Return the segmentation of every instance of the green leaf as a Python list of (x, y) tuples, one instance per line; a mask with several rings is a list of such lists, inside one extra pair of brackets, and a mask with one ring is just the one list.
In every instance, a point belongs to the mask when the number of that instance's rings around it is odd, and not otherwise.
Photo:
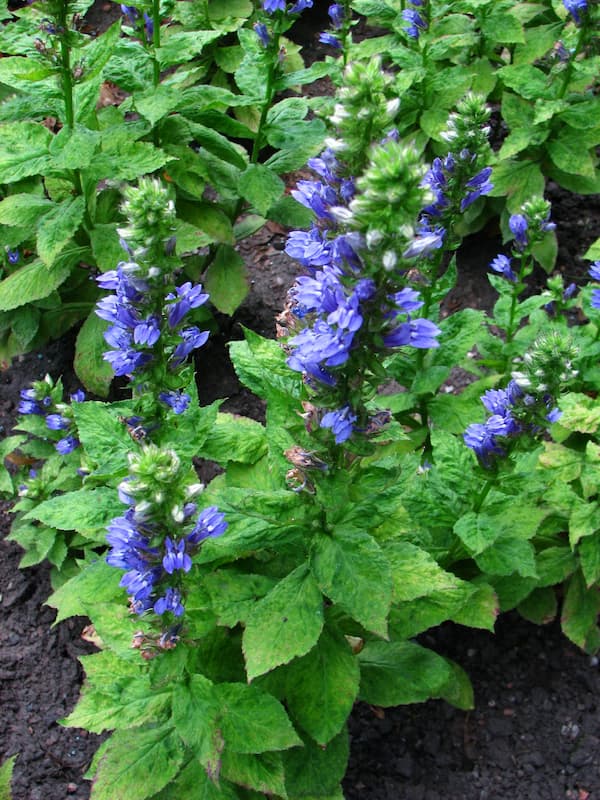
[(349, 715), (358, 694), (360, 674), (358, 659), (354, 656), (346, 639), (325, 629), (316, 646), (306, 655), (292, 662), (286, 670), (286, 704), (293, 719), (320, 745), (325, 745), (341, 730)]
[(557, 601), (555, 592), (552, 587), (535, 588), (517, 607), (518, 612), (526, 619), (538, 625), (551, 623), (556, 617), (557, 611)]
[(240, 572), (230, 569), (222, 569), (211, 573), (205, 576), (204, 583), (211, 597), (213, 609), (217, 616), (219, 625), (233, 628), (240, 622), (245, 623), (255, 603), (272, 589), (275, 581), (265, 576)]
[(0, 311), (9, 311), (32, 302), (47, 297), (67, 279), (71, 272), (72, 264), (67, 258), (55, 264), (49, 269), (39, 260), (33, 261), (19, 269), (0, 282)]
[(304, 563), (283, 579), (263, 598), (256, 605), (247, 622), (243, 637), (243, 647), (248, 678), (250, 680), (290, 661), (295, 657), (303, 655), (313, 648), (319, 637), (323, 626), (323, 601), (319, 588)]
[(251, 754), (282, 750), (301, 745), (303, 741), (297, 736), (281, 703), (272, 696), (255, 687), (239, 683), (225, 683), (215, 685), (215, 696), (219, 710), (218, 724), (221, 728), (226, 747), (238, 753)]
[(102, 135), (97, 131), (91, 130), (81, 125), (77, 125), (72, 129), (64, 126), (52, 140), (49, 147), (49, 151), (52, 156), (52, 170), (57, 171), (63, 171), (86, 168), (92, 163)]
[(107, 349), (103, 334), (107, 327), (106, 321), (100, 319), (93, 310), (85, 321), (77, 336), (74, 361), (74, 368), (77, 375), (87, 390), (101, 397), (106, 397), (114, 375), (113, 371), (109, 363), (102, 358)]
[(114, 517), (120, 515), (123, 510), (123, 505), (118, 497), (117, 490), (109, 487), (98, 487), (94, 489), (82, 489), (55, 496), (37, 505), (25, 515), (24, 519), (36, 519), (41, 521), (45, 524), (63, 530), (75, 530), (93, 538), (96, 533), (105, 529)]
[(447, 661), (432, 651), (411, 642), (368, 642), (358, 656), (361, 670), (360, 698), (370, 704), (386, 707), (423, 702), (431, 698), (440, 697), (452, 674)]
[(165, 787), (177, 774), (182, 765), (184, 753), (180, 740), (172, 728), (162, 727), (138, 728), (114, 733), (103, 748), (93, 783), (95, 800), (144, 800), (152, 796)]
[(481, 29), (484, 35), (496, 43), (503, 43), (512, 44), (525, 42), (524, 30), (519, 20), (508, 11), (504, 10), (498, 10), (482, 17), (481, 24)]
[(383, 637), (387, 637), (387, 620), (392, 598), (392, 581), (388, 562), (375, 540), (367, 533), (350, 530), (336, 529), (332, 535), (318, 534), (313, 538), (310, 560), (311, 569), (323, 593), (369, 630)]
[(440, 697), (455, 707), (467, 711), (475, 708), (473, 687), (467, 673), (457, 664), (446, 658), (446, 662), (451, 671), (451, 675), (446, 683), (440, 690)]
[(393, 603), (411, 600), (440, 591), (450, 591), (465, 583), (451, 573), (444, 571), (428, 552), (408, 542), (392, 541), (384, 543), (384, 552), (390, 564), (393, 583)]
[(249, 329), (244, 329), (245, 342), (230, 342), (229, 349), (235, 370), (241, 382), (260, 397), (265, 397), (272, 386), (293, 397), (298, 397), (300, 386), (297, 376), (291, 372), (286, 363), (286, 355), (280, 344), (276, 341), (262, 337)]
[(188, 61), (200, 54), (206, 45), (219, 38), (221, 32), (213, 30), (197, 30), (189, 31), (173, 30), (166, 26), (161, 42), (161, 46), (155, 52), (162, 71), (175, 65), (179, 65), (183, 62)]
[(490, 196), (508, 196), (508, 208), (510, 212), (516, 213), (524, 203), (533, 197), (544, 194), (545, 180), (539, 164), (525, 159), (521, 160), (510, 159), (499, 163), (493, 168), (494, 182), (494, 188), (489, 192)]
[(230, 245), (234, 243), (233, 227), (229, 218), (215, 203), (205, 202), (192, 202), (180, 201), (177, 205), (178, 216), (186, 222), (191, 223), (210, 237), (211, 241)]
[(84, 569), (53, 592), (47, 601), (48, 605), (58, 610), (55, 624), (71, 616), (85, 616), (99, 603), (111, 601), (123, 597), (123, 590), (119, 585), (121, 574), (118, 570), (107, 564), (103, 558), (86, 565)]
[(241, 194), (256, 210), (260, 214), (264, 217), (274, 204), (283, 194), (285, 186), (283, 182), (274, 171), (270, 170), (267, 166), (260, 164), (250, 164), (240, 176), (239, 181), (239, 189)]
[(178, 683), (173, 689), (172, 720), (178, 733), (188, 747), (192, 749), (196, 757), (209, 772), (214, 775), (218, 774), (218, 765), (224, 746), (224, 741), (218, 726), (218, 708), (214, 695), (214, 684), (201, 674), (193, 674), (186, 683)]
[(128, 463), (128, 454), (132, 448), (132, 443), (125, 424), (119, 418), (124, 411), (114, 404), (111, 405), (96, 401), (73, 404), (73, 410), (78, 430), (78, 434), (85, 452), (98, 465), (95, 474), (106, 472), (110, 474), (122, 472), (126, 474)]
[(600, 531), (595, 531), (593, 535), (587, 537), (581, 540), (578, 550), (581, 567), (582, 571), (587, 587), (590, 588), (600, 582)]
[(587, 587), (582, 573), (578, 570), (569, 581), (563, 605), (561, 620), (562, 630), (567, 637), (586, 652), (593, 653), (597, 651), (600, 646), (600, 632), (597, 625), (598, 616), (600, 612), (600, 595), (597, 586)]
[(208, 770), (197, 760), (192, 760), (163, 791), (153, 797), (153, 800), (172, 800), (176, 798), (194, 798), (194, 800), (240, 800), (240, 796), (232, 784), (222, 779), (217, 782), (213, 780), (214, 773), (208, 774)]
[(547, 150), (554, 164), (562, 171), (590, 178), (594, 178), (596, 174), (595, 167), (596, 161), (585, 139), (581, 130), (567, 130), (559, 134), (558, 138), (549, 140), (547, 144)]
[(96, 263), (100, 270), (105, 271), (116, 268), (117, 263), (123, 260), (124, 254), (117, 230), (117, 223), (104, 223), (94, 225), (90, 232), (90, 238), (92, 251)]
[(40, 219), (46, 214), (54, 208), (54, 204), (49, 200), (44, 197), (32, 194), (13, 194), (3, 199), (0, 203), (0, 223), (9, 226), (21, 226), (30, 228), (35, 227)]
[(563, 583), (567, 578), (576, 569), (576, 563), (575, 556), (569, 547), (557, 546), (547, 548), (539, 552), (536, 557), (536, 568), (538, 575), (538, 585), (541, 587)]
[(86, 681), (76, 707), (61, 723), (70, 727), (84, 728), (94, 733), (100, 734), (107, 730), (132, 728), (149, 723), (165, 722), (170, 715), (172, 687), (164, 686), (159, 689), (151, 684), (150, 679), (141, 662), (122, 659), (108, 649), (103, 651), (79, 658), (86, 673)]
[(264, 426), (257, 422), (248, 418), (226, 413), (219, 413), (216, 418), (215, 425), (210, 431), (210, 435), (199, 449), (198, 454), (205, 458), (224, 464), (231, 461), (253, 464), (266, 454), (267, 450), (266, 432)]
[(215, 257), (208, 269), (205, 278), (205, 288), (209, 292), (211, 301), (218, 310), (231, 316), (239, 306), (248, 292), (247, 274), (243, 259), (231, 246), (221, 245), (217, 250)]
[(546, 74), (541, 70), (529, 64), (522, 64), (518, 65), (511, 65), (503, 67), (497, 70), (497, 74), (505, 85), (511, 88), (518, 94), (527, 99), (533, 100), (546, 97), (551, 99), (551, 87)]
[(329, 799), (338, 789), (338, 785), (346, 771), (349, 752), (349, 742), (346, 727), (340, 733), (325, 746), (318, 745), (308, 737), (304, 737), (304, 747), (287, 751), (282, 754), (285, 773), (285, 787), (291, 798), (306, 798), (312, 800), (323, 797)]
[(600, 505), (595, 502), (583, 502), (579, 503), (573, 507), (569, 521), (569, 541), (573, 549), (582, 537), (590, 536), (600, 529)]
[(31, 122), (12, 122), (0, 126), (0, 183), (14, 183), (28, 176), (46, 173), (52, 161), (48, 148), (52, 139), (52, 134), (44, 125)]
[(595, 399), (583, 394), (577, 393), (570, 393), (561, 398), (560, 403), (560, 408), (563, 413), (560, 420), (560, 425), (570, 431), (576, 431), (580, 433), (593, 434), (597, 432), (600, 427), (600, 406)]
[(474, 557), (477, 564), (483, 572), (493, 575), (511, 575), (516, 573), (524, 577), (537, 577), (534, 549), (530, 542), (516, 537), (500, 537), (492, 545)]
[(11, 784), (13, 769), (18, 755), (13, 755), (5, 760), (0, 767), (0, 800), (11, 800)]
[(38, 225), (37, 234), (37, 253), (48, 268), (53, 265), (57, 257), (73, 236), (82, 222), (85, 211), (85, 200), (83, 196), (78, 196), (68, 200), (64, 201), (45, 216)]
[(225, 750), (222, 756), (221, 773), (226, 779), (245, 788), (268, 795), (273, 795), (283, 798), (287, 798), (282, 760), (282, 755), (278, 753), (267, 753), (252, 755), (237, 753)]

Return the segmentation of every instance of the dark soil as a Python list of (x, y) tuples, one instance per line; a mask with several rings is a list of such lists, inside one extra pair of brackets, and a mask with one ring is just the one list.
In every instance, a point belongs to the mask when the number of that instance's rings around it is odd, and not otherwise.
[[(358, 704), (350, 720), (351, 756), (344, 787), (347, 800), (594, 800), (600, 800), (600, 717), (597, 712), (600, 683), (598, 660), (582, 654), (562, 636), (557, 623), (539, 629), (513, 614), (500, 618), (495, 635), (447, 624), (426, 634), (422, 642), (461, 664), (473, 680), (476, 707), (471, 713), (460, 712), (441, 701), (384, 710)], [(57, 721), (67, 715), (76, 702), (83, 676), (77, 657), (94, 649), (80, 637), (87, 620), (71, 619), (52, 627), (55, 612), (43, 604), (50, 593), (49, 571), (45, 565), (18, 571), (19, 547), (2, 539), (0, 543), (0, 705), (5, 726), (0, 737), (0, 763), (10, 755), (19, 754), (13, 781), (13, 800), (85, 800), (91, 788), (83, 776), (100, 740), (98, 736), (60, 726)], [(223, 409), (261, 419), (263, 403), (240, 386), (227, 357), (226, 341), (241, 337), (241, 324), (269, 337), (275, 335), (274, 317), (281, 309), (298, 267), (283, 254), (285, 235), (279, 227), (271, 224), (241, 247), (251, 278), (250, 293), (233, 320), (221, 318), (221, 331), (201, 351), (198, 380), (202, 402), (228, 397)], [(559, 239), (558, 268), (569, 281), (585, 282), (586, 265), (580, 256), (600, 234), (600, 197), (576, 198), (551, 185), (548, 190)], [(73, 336), (51, 343), (43, 352), (26, 355), (0, 374), (0, 435), (7, 435), (15, 421), (19, 390), (47, 374), (63, 375), (68, 391), (77, 387), (72, 372)], [(487, 264), (502, 247), (496, 231), (488, 230), (466, 241), (459, 253), (459, 285), (446, 304), (447, 314), (467, 306), (490, 309), (495, 295), (486, 279)], [(0, 503), (0, 537), (8, 533), (10, 522), (7, 503)], [(534, 283), (540, 286), (544, 276), (536, 273)], [(114, 5), (96, 6), (112, 13)]]

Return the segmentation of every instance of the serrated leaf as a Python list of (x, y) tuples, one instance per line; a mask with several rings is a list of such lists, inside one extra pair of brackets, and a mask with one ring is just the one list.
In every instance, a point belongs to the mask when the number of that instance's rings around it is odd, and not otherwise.
[(213, 609), (217, 616), (219, 625), (233, 628), (240, 622), (245, 622), (257, 600), (265, 596), (274, 586), (275, 580), (265, 576), (223, 569), (214, 571), (206, 576), (204, 580), (205, 585), (211, 597)]
[(105, 271), (116, 268), (119, 261), (122, 261), (125, 255), (117, 231), (117, 223), (103, 223), (94, 225), (90, 232), (90, 239), (92, 251), (96, 263), (100, 270)]
[(593, 535), (587, 537), (581, 540), (578, 549), (579, 557), (581, 568), (587, 587), (590, 588), (600, 582), (600, 531), (595, 531)]
[(408, 542), (391, 541), (384, 544), (384, 552), (390, 564), (393, 586), (393, 599), (394, 603), (407, 601), (443, 590), (448, 591), (461, 586), (463, 582), (454, 575), (443, 570), (428, 552)]
[(248, 286), (246, 270), (244, 262), (240, 255), (232, 247), (223, 245), (218, 248), (214, 259), (208, 268), (205, 278), (205, 286), (210, 295), (210, 299), (219, 311), (231, 315), (239, 306), (248, 292)]
[(188, 31), (176, 30), (172, 31), (167, 27), (161, 42), (161, 46), (155, 51), (162, 70), (181, 63), (190, 60), (201, 53), (205, 46), (217, 39), (221, 35), (219, 31), (213, 30), (198, 30)]
[(198, 454), (205, 458), (224, 464), (231, 461), (253, 464), (266, 454), (267, 450), (266, 432), (264, 426), (254, 420), (244, 417), (227, 413), (219, 413), (216, 418), (214, 426), (211, 430), (210, 435), (199, 449)]
[(35, 260), (24, 266), (0, 282), (0, 311), (9, 311), (29, 303), (47, 297), (65, 281), (71, 273), (72, 263), (67, 260), (54, 264), (52, 268), (48, 269), (41, 260)]
[(5, 760), (0, 767), (0, 800), (11, 800), (11, 789), (10, 791), (13, 769), (18, 756), (14, 755)]
[(85, 200), (83, 196), (78, 196), (62, 202), (43, 218), (37, 228), (37, 252), (44, 264), (48, 267), (53, 265), (57, 257), (73, 236), (82, 222), (85, 211)]
[(214, 775), (218, 774), (218, 764), (225, 744), (217, 723), (218, 717), (218, 708), (214, 694), (214, 684), (201, 674), (191, 675), (188, 682), (178, 684), (174, 687), (172, 706), (173, 722), (179, 735), (207, 770)]
[(330, 535), (323, 534), (315, 536), (312, 543), (310, 559), (311, 569), (323, 593), (369, 630), (383, 637), (387, 637), (387, 620), (392, 598), (392, 581), (388, 562), (375, 540), (366, 533), (350, 530), (337, 529)]
[(94, 489), (83, 489), (55, 496), (36, 505), (24, 518), (29, 519), (36, 519), (49, 526), (64, 530), (74, 530), (92, 536), (106, 527), (114, 517), (119, 515), (123, 510), (123, 505), (118, 496), (117, 490), (107, 487), (98, 487)]
[(119, 585), (121, 575), (120, 571), (109, 565), (101, 558), (87, 566), (52, 593), (46, 603), (58, 611), (55, 623), (72, 616), (86, 616), (96, 603), (112, 601), (123, 596), (123, 590)]
[(96, 472), (104, 471), (109, 472), (127, 471), (128, 456), (132, 443), (125, 424), (119, 418), (121, 414), (117, 406), (95, 401), (73, 404), (73, 410), (78, 430), (78, 434), (85, 452), (98, 466)]
[(165, 787), (177, 774), (183, 761), (184, 752), (179, 738), (171, 728), (161, 727), (133, 729), (114, 733), (103, 750), (93, 782), (93, 789), (95, 800), (144, 800), (152, 796)]
[(52, 139), (52, 133), (43, 125), (30, 122), (5, 123), (0, 128), (0, 183), (13, 183), (31, 175), (44, 174), (52, 163), (48, 148)]
[(309, 736), (304, 737), (304, 747), (286, 751), (282, 755), (285, 772), (285, 787), (290, 796), (294, 798), (329, 798), (335, 794), (346, 770), (349, 752), (349, 741), (346, 727), (325, 746), (317, 745)]
[(562, 629), (567, 637), (586, 652), (595, 653), (600, 645), (600, 632), (597, 625), (598, 616), (600, 612), (600, 593), (597, 586), (587, 587), (582, 573), (578, 571), (569, 581), (563, 605), (561, 620)]
[(305, 565), (301, 565), (283, 579), (263, 598), (257, 603), (252, 613), (248, 618), (243, 637), (243, 647), (249, 681), (291, 660), (308, 652), (318, 640), (323, 626), (323, 600), (317, 584)]
[(474, 560), (483, 572), (493, 575), (511, 575), (516, 573), (524, 577), (537, 577), (534, 549), (530, 542), (516, 537), (499, 537), (492, 545), (475, 556)]
[(315, 647), (306, 655), (293, 661), (286, 672), (286, 703), (294, 720), (319, 744), (325, 745), (341, 730), (351, 711), (359, 690), (360, 671), (358, 661), (344, 637), (333, 634), (325, 630)]
[(243, 787), (248, 790), (253, 790), (267, 796), (273, 795), (286, 799), (287, 797), (284, 780), (284, 773), (281, 753), (244, 754), (231, 752), (226, 750), (223, 754), (221, 762), (221, 774), (228, 780)]
[(107, 327), (106, 322), (98, 317), (93, 310), (83, 324), (77, 336), (74, 361), (75, 372), (87, 390), (101, 397), (106, 397), (114, 375), (110, 364), (102, 358), (107, 349), (103, 335)]
[(297, 736), (281, 703), (270, 695), (253, 686), (237, 683), (223, 683), (215, 686), (215, 695), (219, 709), (219, 721), (227, 748), (239, 753), (253, 754), (287, 749), (301, 745), (303, 741)]
[(576, 431), (582, 433), (591, 434), (596, 433), (600, 426), (600, 406), (595, 399), (583, 394), (577, 393), (570, 393), (561, 398), (560, 408), (563, 413), (560, 420), (560, 425), (570, 431)]
[(371, 704), (386, 707), (426, 701), (439, 696), (451, 677), (451, 670), (446, 660), (432, 651), (412, 642), (368, 642), (358, 656), (361, 668), (360, 698)]
[(9, 226), (21, 226), (30, 228), (35, 226), (40, 219), (54, 208), (52, 201), (44, 197), (32, 194), (12, 194), (0, 201), (0, 223)]
[(550, 623), (555, 619), (558, 605), (556, 595), (552, 587), (535, 588), (517, 607), (518, 612), (526, 619), (538, 625)]
[(239, 188), (241, 195), (264, 217), (274, 204), (283, 194), (285, 185), (278, 175), (267, 167), (261, 164), (250, 164), (240, 176), (239, 181)]

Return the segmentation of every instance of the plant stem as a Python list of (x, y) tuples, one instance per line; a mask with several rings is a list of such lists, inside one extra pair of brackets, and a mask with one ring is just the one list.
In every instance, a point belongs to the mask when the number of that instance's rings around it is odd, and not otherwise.
[(68, 129), (73, 129), (75, 119), (73, 93), (73, 81), (71, 69), (70, 47), (68, 39), (67, 16), (67, 3), (63, 1), (60, 5), (56, 20), (59, 34), (61, 55), (60, 64), (62, 89), (65, 107), (65, 118), (63, 122)]
[(488, 479), (477, 496), (474, 503), (473, 509), (475, 513), (479, 513), (487, 496), (494, 485), (494, 480)]
[(161, 47), (161, 27), (160, 0), (153, 0), (152, 5), (152, 17), (153, 25), (152, 42), (154, 51), (153, 58), (153, 84), (155, 88), (160, 84), (160, 66), (156, 51)]
[(523, 288), (523, 281), (527, 265), (527, 253), (523, 252), (521, 255), (521, 265), (517, 281), (514, 285), (509, 316), (509, 320), (506, 333), (506, 344), (510, 344), (512, 341), (516, 332), (515, 317), (518, 300), (518, 297)]
[(572, 76), (573, 66), (577, 58), (583, 47), (585, 38), (585, 30), (584, 26), (580, 26), (579, 33), (575, 50), (569, 60), (564, 74), (563, 81), (557, 96), (558, 99), (562, 99), (565, 95)]

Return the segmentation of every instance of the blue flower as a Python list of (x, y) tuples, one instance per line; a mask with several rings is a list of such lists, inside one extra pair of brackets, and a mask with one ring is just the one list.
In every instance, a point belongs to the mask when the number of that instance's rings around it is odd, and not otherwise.
[(527, 246), (528, 242), (527, 234), (528, 228), (528, 223), (526, 218), (520, 214), (514, 214), (509, 219), (509, 227), (514, 236), (518, 248), (522, 250)]
[(192, 561), (190, 556), (185, 551), (186, 540), (182, 538), (179, 542), (175, 542), (170, 538), (166, 536), (165, 541), (166, 552), (163, 558), (162, 563), (164, 569), (168, 574), (172, 574), (175, 570), (181, 570), (188, 573), (192, 566)]
[(171, 362), (172, 366), (177, 366), (183, 362), (192, 351), (202, 346), (207, 340), (209, 335), (209, 331), (202, 331), (193, 325), (192, 327), (180, 330), (179, 334), (181, 338), (181, 342), (176, 347), (171, 358)]
[(328, 209), (338, 204), (338, 199), (336, 191), (330, 186), (319, 181), (309, 181), (303, 180), (297, 182), (297, 188), (291, 191), (292, 196), (299, 202), (306, 207), (312, 210), (318, 218), (332, 221), (334, 218)]
[(592, 266), (589, 268), (588, 273), (595, 281), (600, 281), (600, 260), (593, 262)]
[(14, 265), (18, 263), (20, 259), (20, 254), (18, 249), (12, 250), (7, 248), (7, 257), (9, 264)]
[(319, 427), (331, 429), (334, 435), (336, 444), (341, 444), (349, 439), (354, 430), (354, 424), (357, 420), (357, 416), (353, 412), (348, 404), (340, 409), (328, 412), (322, 417)]
[(142, 320), (134, 326), (133, 335), (133, 342), (138, 345), (152, 346), (157, 342), (160, 337), (160, 321), (155, 315), (151, 315), (146, 319)]
[(308, 8), (312, 8), (313, 4), (313, 0), (297, 0), (290, 8), (288, 13), (293, 14), (297, 14), (301, 13)]
[(32, 388), (20, 390), (20, 397), (21, 399), (18, 406), (19, 413), (27, 415), (31, 414), (38, 415), (42, 415), (46, 413), (44, 406), (47, 408), (52, 402), (50, 398), (46, 398), (38, 399), (37, 392)]
[(103, 354), (103, 359), (110, 363), (113, 370), (116, 376), (125, 376), (130, 375), (146, 366), (152, 359), (151, 354), (138, 351), (132, 348), (126, 348), (117, 350), (109, 351)]
[(84, 391), (81, 389), (79, 389), (70, 395), (71, 402), (81, 403), (81, 402), (85, 401), (86, 396)]
[(567, 11), (572, 15), (574, 21), (578, 26), (581, 22), (580, 12), (586, 12), (588, 7), (587, 0), (563, 0), (563, 4)]
[(488, 179), (492, 173), (492, 167), (487, 167), (482, 170), (465, 184), (467, 189), (473, 189), (465, 195), (461, 202), (461, 211), (463, 211), (480, 197), (489, 194), (495, 185)]
[(171, 293), (165, 298), (169, 301), (176, 301), (167, 305), (168, 311), (168, 321), (171, 328), (175, 328), (189, 312), (191, 309), (196, 308), (204, 304), (209, 298), (208, 294), (202, 292), (202, 285), (198, 284), (194, 286), (191, 282), (187, 282), (181, 286), (176, 288), (176, 294)]
[(186, 538), (190, 544), (198, 544), (208, 538), (216, 538), (222, 535), (226, 531), (228, 524), (225, 520), (224, 514), (220, 513), (215, 505), (203, 510), (199, 515), (193, 529)]
[(181, 414), (187, 409), (190, 403), (191, 399), (189, 395), (181, 391), (171, 391), (167, 392), (159, 392), (159, 399), (173, 410), (175, 414)]
[(408, 9), (403, 10), (401, 16), (408, 23), (403, 29), (411, 38), (418, 39), (421, 30), (427, 30), (427, 24), (416, 10), (408, 8)]
[(46, 423), (47, 427), (51, 430), (65, 430), (69, 428), (71, 424), (70, 420), (58, 413), (49, 414), (46, 418)]
[(474, 451), (479, 460), (486, 466), (490, 465), (492, 456), (497, 455), (502, 456), (506, 453), (498, 444), (494, 435), (489, 429), (486, 424), (474, 423), (467, 428), (463, 436), (465, 444)]
[(266, 48), (270, 44), (271, 38), (268, 31), (267, 27), (264, 23), (258, 22), (254, 24), (254, 30), (261, 44)]
[(434, 250), (442, 248), (446, 232), (443, 227), (437, 227), (431, 231), (426, 229), (418, 232), (418, 234), (412, 241), (403, 253), (403, 258), (426, 257), (431, 254)]
[(62, 455), (66, 455), (73, 451), (79, 446), (80, 442), (76, 437), (70, 435), (70, 436), (65, 437), (58, 441), (55, 446), (56, 450)]
[(266, 13), (272, 14), (278, 11), (286, 11), (286, 0), (264, 0), (262, 5), (263, 9)]
[(335, 3), (330, 6), (328, 10), (328, 14), (331, 20), (333, 27), (338, 30), (342, 28), (345, 17), (345, 9), (343, 5), (338, 3)]
[(341, 49), (343, 45), (341, 41), (337, 37), (334, 33), (326, 31), (320, 33), (318, 39), (320, 43), (330, 46), (337, 49)]
[(168, 587), (164, 595), (159, 598), (154, 604), (153, 609), (157, 615), (161, 615), (167, 612), (171, 612), (176, 617), (183, 615), (185, 609), (182, 603), (180, 591), (172, 587)]
[[(600, 289), (593, 289), (591, 297), (591, 304), (592, 308), (596, 309), (600, 309)], [(36, 411), (32, 413), (37, 413)]]
[(319, 230), (316, 226), (313, 226), (310, 231), (292, 231), (288, 236), (285, 248), (286, 254), (292, 258), (300, 262), (304, 267), (316, 267), (325, 265), (331, 263), (332, 257), (332, 245)]
[(440, 346), (435, 337), (440, 336), (441, 330), (433, 323), (427, 319), (418, 319), (405, 322), (393, 330), (389, 334), (384, 337), (384, 343), (386, 347), (392, 348), (408, 345), (420, 349), (434, 348)]
[(503, 275), (508, 280), (512, 282), (517, 282), (517, 277), (511, 267), (511, 260), (506, 255), (500, 254), (493, 259), (489, 266), (495, 271)]

